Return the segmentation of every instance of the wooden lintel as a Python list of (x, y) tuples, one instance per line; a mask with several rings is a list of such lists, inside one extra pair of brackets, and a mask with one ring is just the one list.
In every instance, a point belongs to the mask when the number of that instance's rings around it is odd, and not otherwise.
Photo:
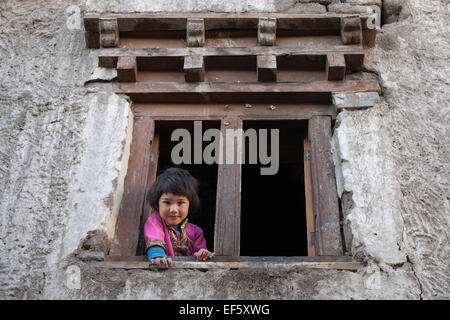
[(137, 78), (137, 70), (136, 57), (119, 57), (118, 60), (117, 67), (117, 71), (118, 81), (121, 82), (136, 82)]
[(277, 65), (276, 56), (270, 55), (266, 56), (258, 56), (257, 59), (257, 73), (258, 81), (276, 81), (277, 79)]
[(376, 80), (344, 80), (342, 81), (315, 81), (307, 83), (282, 83), (278, 82), (274, 83), (265, 82), (251, 83), (207, 83), (203, 82), (189, 83), (170, 82), (165, 83), (147, 82), (125, 83), (92, 83), (85, 85), (89, 92), (113, 92), (127, 95), (136, 103), (146, 102), (159, 103), (240, 103), (246, 101), (250, 103), (308, 103), (327, 104), (331, 103), (331, 92), (365, 92), (370, 91), (381, 92), (380, 86)]
[(271, 109), (269, 104), (252, 104), (252, 108), (246, 107), (246, 103), (238, 104), (166, 104), (151, 104), (135, 103), (133, 106), (133, 113), (137, 116), (149, 116), (156, 120), (169, 120), (169, 117), (176, 117), (180, 119), (193, 120), (197, 119), (210, 120), (219, 120), (224, 117), (231, 116), (239, 117), (244, 120), (272, 119), (277, 120), (307, 120), (314, 116), (323, 115), (328, 115), (335, 119), (336, 113), (336, 109), (333, 105), (321, 104), (276, 104), (276, 109)]
[(116, 18), (101, 18), (99, 22), (100, 28), (100, 43), (101, 47), (106, 48), (117, 47), (119, 44), (119, 29), (118, 25), (117, 20)]
[(332, 53), (328, 54), (327, 53), (326, 68), (326, 76), (329, 81), (339, 81), (344, 79), (346, 71), (346, 63), (345, 58), (343, 54), (339, 54)]
[(187, 46), (190, 47), (203, 47), (205, 42), (205, 30), (204, 19), (198, 18), (188, 18), (187, 21), (186, 32), (186, 36)]
[(259, 94), (264, 93), (270, 94), (283, 93), (322, 93), (341, 92), (365, 92), (372, 91), (380, 93), (381, 89), (377, 80), (346, 80), (338, 82), (320, 81), (315, 81), (304, 83), (291, 82), (279, 83), (221, 83), (192, 83), (160, 82), (114, 83), (95, 83), (87, 84), (86, 87), (92, 91), (114, 91), (115, 93), (132, 94), (147, 94), (151, 95), (162, 94), (175, 94), (188, 96), (202, 94), (228, 94), (255, 93)]
[(204, 60), (202, 56), (185, 56), (184, 61), (184, 65), (183, 69), (185, 74), (185, 81), (188, 82), (200, 82), (204, 81), (205, 73), (205, 67)]
[(267, 46), (274, 46), (276, 41), (277, 22), (277, 18), (262, 17), (260, 19), (259, 17), (258, 28), (258, 42), (260, 45)]
[(345, 17), (341, 18), (341, 38), (344, 44), (358, 44), (362, 43), (362, 33), (361, 20), (359, 16), (355, 16), (351, 17)]

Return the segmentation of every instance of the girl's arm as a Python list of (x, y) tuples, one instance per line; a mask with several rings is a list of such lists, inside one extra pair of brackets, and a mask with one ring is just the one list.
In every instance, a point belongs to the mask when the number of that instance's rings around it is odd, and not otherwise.
[(160, 257), (167, 258), (167, 256), (164, 249), (162, 247), (158, 246), (153, 246), (149, 248), (147, 252), (147, 256), (149, 261), (153, 259), (154, 258)]

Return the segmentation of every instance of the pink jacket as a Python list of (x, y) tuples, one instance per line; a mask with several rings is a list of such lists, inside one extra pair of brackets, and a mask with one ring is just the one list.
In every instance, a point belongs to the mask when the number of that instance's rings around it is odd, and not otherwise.
[(168, 257), (169, 256), (182, 255), (193, 256), (195, 252), (196, 252), (203, 248), (207, 248), (205, 239), (201, 228), (193, 224), (187, 222), (187, 218), (180, 226), (180, 231), (175, 230), (172, 226), (168, 226), (160, 216), (159, 212), (153, 212), (147, 220), (144, 226), (144, 238), (146, 246), (146, 250), (152, 246), (157, 245), (163, 247)]

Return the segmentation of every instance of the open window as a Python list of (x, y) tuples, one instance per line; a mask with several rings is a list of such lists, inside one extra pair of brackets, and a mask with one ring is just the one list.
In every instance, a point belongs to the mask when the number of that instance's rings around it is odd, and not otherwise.
[[(241, 231), (240, 254), (244, 256), (308, 256), (307, 216), (305, 192), (304, 153), (303, 139), (307, 136), (307, 121), (283, 121), (243, 121), (244, 132), (256, 131), (258, 142), (267, 137), (268, 150), (271, 154), (271, 158), (266, 158), (279, 162), (269, 174), (262, 174), (261, 167), (268, 167), (261, 162), (266, 157), (265, 152), (255, 140), (257, 151), (263, 158), (252, 162), (249, 156), (249, 143), (244, 143), (246, 160), (242, 163), (241, 214)], [(272, 141), (271, 134), (273, 130), (277, 130), (278, 141)], [(277, 146), (272, 145), (272, 142), (278, 142)]]
[[(247, 157), (244, 161), (176, 165), (189, 170), (200, 182), (201, 213), (190, 220), (204, 229), (209, 248), (216, 252), (215, 261), (247, 260), (266, 261), (271, 257), (277, 261), (336, 261), (343, 254), (340, 229), (338, 204), (330, 144), (332, 123), (336, 116), (336, 109), (332, 102), (331, 93), (381, 91), (377, 81), (346, 79), (346, 74), (362, 70), (364, 57), (363, 34), (367, 34), (367, 18), (343, 14), (310, 15), (294, 14), (240, 14), (218, 15), (213, 14), (167, 15), (150, 14), (142, 15), (116, 15), (84, 17), (87, 48), (99, 48), (99, 67), (117, 68), (118, 82), (88, 84), (97, 92), (104, 91), (127, 95), (133, 101), (134, 127), (124, 193), (116, 226), (116, 237), (108, 259), (124, 259), (131, 256), (143, 259), (142, 226), (151, 210), (145, 196), (160, 170), (172, 166), (170, 152), (176, 142), (170, 141), (171, 131), (181, 128), (193, 133), (195, 120), (202, 120), (203, 132), (209, 128), (219, 129), (224, 138), (220, 152), (227, 151), (227, 130), (279, 130), (279, 165), (276, 174), (262, 175), (260, 170), (266, 163), (252, 164)], [(248, 156), (250, 152), (247, 146), (243, 151)], [(236, 148), (234, 158), (239, 159)]]
[[(203, 163), (195, 164), (196, 160), (193, 156), (196, 150), (196, 143), (192, 140), (190, 154), (186, 156), (190, 160), (185, 163), (174, 163), (171, 156), (173, 148), (180, 143), (177, 139), (172, 140), (172, 134), (177, 130), (185, 130), (192, 139), (196, 139), (200, 143), (199, 146), (203, 151), (207, 144), (202, 138), (206, 130), (213, 128), (220, 129), (220, 121), (202, 121), (198, 132), (194, 132), (194, 121), (185, 120), (183, 121), (155, 121), (155, 131), (150, 158), (152, 165), (149, 171), (149, 176), (147, 180), (146, 190), (148, 191), (156, 177), (160, 172), (168, 168), (176, 166), (187, 170), (200, 182), (198, 195), (201, 200), (201, 207), (198, 213), (188, 216), (190, 222), (195, 224), (202, 228), (207, 242), (207, 246), (211, 251), (213, 247), (217, 180), (218, 165), (214, 163), (210, 164)], [(143, 226), (149, 215), (153, 210), (147, 201), (145, 201), (141, 222), (139, 241), (137, 252), (138, 255), (143, 255), (145, 248), (143, 230)]]

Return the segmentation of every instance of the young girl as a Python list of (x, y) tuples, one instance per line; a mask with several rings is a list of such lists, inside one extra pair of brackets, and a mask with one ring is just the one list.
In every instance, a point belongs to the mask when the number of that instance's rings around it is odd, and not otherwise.
[(205, 261), (213, 257), (215, 254), (207, 250), (205, 237), (204, 239), (202, 228), (188, 222), (187, 216), (191, 213), (195, 213), (199, 209), (200, 203), (197, 193), (198, 183), (196, 179), (190, 175), (188, 171), (178, 168), (169, 168), (159, 175), (148, 193), (147, 198), (153, 208), (158, 211), (150, 215), (144, 226), (144, 237), (146, 245), (147, 255), (150, 262), (159, 266), (163, 265), (167, 267), (172, 266), (172, 259), (168, 256), (196, 256), (198, 260)]

